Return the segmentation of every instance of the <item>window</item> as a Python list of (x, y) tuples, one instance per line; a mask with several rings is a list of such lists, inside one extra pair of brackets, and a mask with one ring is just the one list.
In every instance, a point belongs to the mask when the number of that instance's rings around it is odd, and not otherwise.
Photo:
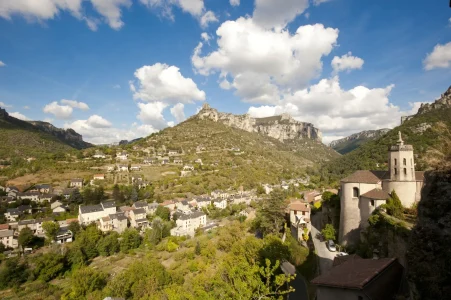
[(373, 206), (374, 208), (374, 200), (371, 200), (370, 202), (372, 207)]
[(406, 158), (403, 159), (403, 164), (406, 165)]
[(353, 197), (359, 197), (359, 189), (356, 187), (354, 187), (353, 190)]
[(394, 165), (397, 165), (397, 159), (395, 157), (394, 161)]
[(407, 168), (404, 168), (404, 175), (407, 175)]
[(394, 174), (397, 175), (397, 168), (394, 168)]

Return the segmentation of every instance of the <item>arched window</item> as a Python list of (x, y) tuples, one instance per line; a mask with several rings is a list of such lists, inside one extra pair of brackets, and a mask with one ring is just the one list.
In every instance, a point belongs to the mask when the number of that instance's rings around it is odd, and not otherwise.
[(406, 158), (403, 159), (403, 164), (406, 165)]
[(353, 197), (357, 198), (358, 196), (359, 198), (359, 189), (356, 187), (354, 187), (353, 190)]

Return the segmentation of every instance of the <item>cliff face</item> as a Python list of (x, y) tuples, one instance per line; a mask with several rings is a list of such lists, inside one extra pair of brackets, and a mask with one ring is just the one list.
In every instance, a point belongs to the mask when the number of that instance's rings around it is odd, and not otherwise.
[(196, 116), (198, 119), (207, 119), (222, 123), (228, 126), (250, 132), (254, 132), (272, 137), (281, 141), (287, 140), (304, 139), (310, 139), (318, 141), (322, 140), (322, 133), (310, 123), (301, 122), (297, 121), (287, 114), (265, 118), (253, 118), (247, 114), (243, 115), (236, 115), (228, 113), (220, 113), (215, 109), (211, 108), (208, 104), (204, 104), (202, 108)]
[(391, 129), (382, 129), (378, 130), (373, 130), (363, 131), (338, 140), (332, 141), (329, 146), (341, 154), (345, 154), (355, 149), (364, 143), (368, 141), (376, 139), (382, 136), (387, 133)]
[(422, 104), (419, 109), (417, 114), (422, 114), (430, 111), (436, 109), (451, 108), (451, 85), (444, 94), (442, 94), (440, 98), (434, 102), (430, 104)]
[(29, 123), (36, 127), (39, 130), (50, 134), (56, 137), (60, 140), (66, 143), (75, 148), (80, 149), (91, 147), (92, 145), (84, 141), (81, 135), (76, 132), (72, 129), (64, 129), (58, 128), (49, 123), (40, 121), (29, 121)]

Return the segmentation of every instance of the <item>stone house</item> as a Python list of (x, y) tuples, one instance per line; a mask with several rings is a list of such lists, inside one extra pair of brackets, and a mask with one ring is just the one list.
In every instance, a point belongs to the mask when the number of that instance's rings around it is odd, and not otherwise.
[(179, 158), (174, 158), (173, 163), (176, 164), (183, 164), (183, 160)]
[(79, 214), (78, 218), (80, 225), (87, 225), (91, 223), (99, 220), (100, 218), (105, 217), (111, 214), (116, 214), (116, 206), (114, 201), (101, 202), (101, 203), (97, 205), (83, 206), (79, 206)]
[(147, 215), (148, 213), (149, 215), (149, 206), (147, 202), (143, 201), (138, 201), (134, 203), (133, 202), (132, 208), (135, 209), (144, 209)]
[(115, 231), (119, 233), (120, 235), (128, 226), (127, 217), (122, 213), (119, 212), (115, 214), (111, 214), (107, 216), (100, 218), (98, 222), (98, 228), (103, 232)]
[(48, 184), (37, 184), (31, 189), (29, 190), (31, 191), (35, 191), (40, 193), (43, 194), (51, 193), (52, 191), (52, 185)]
[(70, 181), (70, 187), (73, 188), (82, 188), (83, 186), (83, 179), (79, 178), (75, 178)]
[(41, 225), (45, 222), (54, 221), (50, 218), (44, 218), (42, 219), (36, 219), (22, 220), (18, 222), (18, 227), (17, 229), (19, 233), (23, 229), (27, 227), (31, 230), (32, 230), (33, 234), (37, 236), (44, 236), (44, 231)]
[(317, 300), (376, 300), (395, 299), (398, 294), (402, 291), (401, 284), (403, 277), (403, 268), (396, 258), (370, 259), (363, 259), (355, 255), (349, 255), (339, 258), (335, 258), (332, 269), (328, 272), (317, 277), (310, 282), (317, 286)]
[(126, 165), (118, 165), (118, 171), (123, 172), (127, 172), (128, 170), (128, 166)]
[(18, 193), (17, 195), (17, 198), (29, 200), (35, 202), (39, 202), (39, 198), (40, 194), (39, 192), (26, 192), (22, 193)]
[(131, 226), (135, 228), (140, 228), (144, 229), (148, 227), (149, 223), (147, 219), (147, 215), (146, 211), (142, 208), (138, 208), (131, 210), (129, 214), (130, 222)]
[(96, 174), (93, 176), (93, 180), (105, 180), (105, 174)]
[(133, 165), (130, 167), (130, 171), (141, 171), (141, 166), (139, 165)]
[(45, 201), (51, 202), (56, 196), (55, 194), (41, 194), (39, 197), (39, 202), (42, 203)]
[(4, 217), (5, 217), (7, 221), (12, 222), (14, 222), (18, 220), (18, 218), (23, 214), (16, 208), (12, 208), (10, 209), (6, 209), (8, 210), (4, 213)]
[(222, 198), (218, 198), (213, 200), (213, 205), (216, 207), (220, 209), (225, 209), (227, 206), (227, 199)]
[(200, 208), (206, 207), (210, 205), (211, 205), (212, 201), (213, 200), (209, 197), (197, 197), (195, 199), (197, 203), (197, 207)]
[(0, 242), (6, 247), (13, 248), (17, 248), (18, 246), (18, 241), (16, 237), (14, 236), (14, 232), (15, 231), (7, 229), (9, 230), (0, 230)]
[(168, 208), (172, 211), (175, 210), (176, 205), (174, 201), (172, 200), (167, 200), (162, 203), (160, 205)]
[(117, 159), (122, 160), (127, 160), (128, 158), (128, 154), (125, 152), (120, 152), (116, 154)]
[(55, 238), (56, 243), (61, 244), (72, 242), (73, 238), (73, 233), (66, 227), (61, 227)]
[(50, 204), (51, 209), (53, 210), (53, 209), (58, 207), (64, 205), (63, 202), (59, 201), (61, 200), (56, 200), (56, 201)]
[(190, 206), (187, 200), (183, 200), (176, 203), (176, 209), (182, 211), (188, 211), (190, 210)]
[(211, 196), (214, 198), (218, 198), (227, 199), (230, 195), (229, 193), (221, 190), (216, 190), (211, 192)]
[(203, 212), (197, 211), (193, 211), (188, 214), (184, 214), (180, 215), (176, 222), (176, 227), (171, 230), (171, 235), (176, 236), (183, 236), (187, 235), (190, 236), (194, 236), (196, 229), (206, 226), (206, 216)]
[(298, 200), (294, 200), (289, 204), (288, 209), (289, 211), (291, 228), (295, 230), (297, 234), (298, 239), (302, 239), (302, 234), (304, 234), (304, 228), (308, 228), (307, 229), (309, 233), (311, 229), (311, 208), (309, 204), (305, 202)]

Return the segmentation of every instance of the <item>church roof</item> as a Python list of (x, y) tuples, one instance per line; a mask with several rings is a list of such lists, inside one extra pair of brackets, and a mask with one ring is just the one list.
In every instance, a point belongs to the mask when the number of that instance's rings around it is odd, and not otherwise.
[(359, 183), (363, 183), (374, 184), (378, 183), (387, 176), (388, 172), (386, 171), (376, 171), (364, 170), (360, 170), (355, 172), (349, 176), (341, 180), (342, 182)]
[(424, 173), (426, 172), (422, 171), (415, 171), (415, 176), (417, 181), (424, 181)]
[(382, 189), (377, 188), (372, 190), (371, 190), (361, 195), (361, 197), (365, 197), (371, 199), (381, 199), (385, 200), (388, 199), (389, 195), (387, 192), (382, 190)]

